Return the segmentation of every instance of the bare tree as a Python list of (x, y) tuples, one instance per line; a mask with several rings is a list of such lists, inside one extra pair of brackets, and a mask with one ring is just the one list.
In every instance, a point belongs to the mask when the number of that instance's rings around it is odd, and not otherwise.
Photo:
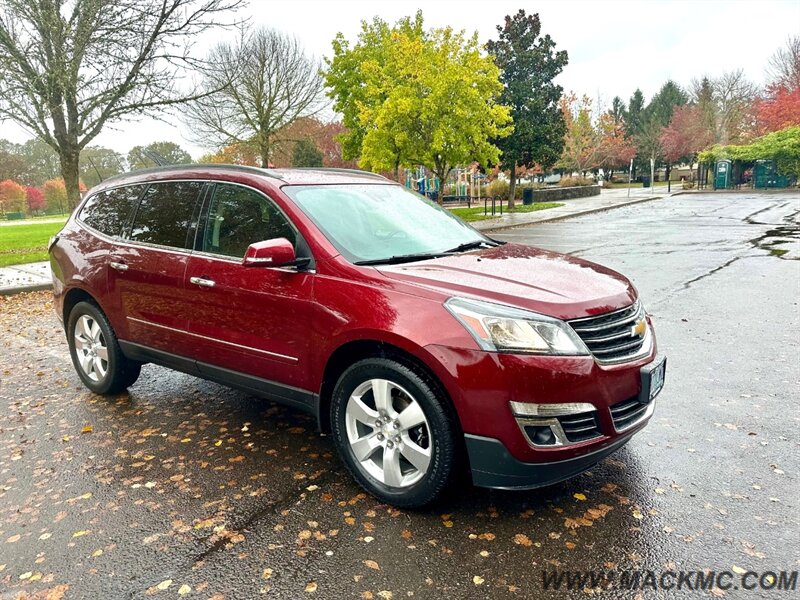
[(224, 12), (237, 8), (242, 0), (0, 0), (0, 120), (8, 119), (16, 122), (52, 147), (58, 153), (69, 202), (74, 206), (79, 200), (79, 159), (81, 150), (96, 137), (107, 123), (161, 111), (195, 94), (180, 91), (183, 69), (193, 62), (189, 53), (193, 37), (216, 24)]
[(787, 88), (789, 91), (800, 89), (800, 35), (789, 36), (785, 47), (778, 49), (769, 60), (767, 70), (768, 75), (774, 84)]
[(754, 117), (754, 102), (758, 93), (758, 87), (746, 78), (743, 69), (723, 73), (720, 77), (711, 78), (706, 76), (701, 79), (694, 79), (691, 84), (693, 101), (701, 106), (703, 117), (713, 129), (713, 135), (715, 143), (727, 144), (740, 142), (752, 128)]
[(300, 117), (314, 115), (323, 108), (322, 81), (319, 62), (305, 54), (296, 38), (267, 27), (253, 30), (243, 30), (236, 43), (221, 43), (211, 51), (201, 86), (209, 94), (194, 101), (187, 112), (187, 119), (198, 141), (207, 146), (211, 143), (223, 146), (234, 144), (249, 144), (257, 149), (263, 166), (268, 166), (271, 154), (276, 144), (281, 141), (280, 132)]

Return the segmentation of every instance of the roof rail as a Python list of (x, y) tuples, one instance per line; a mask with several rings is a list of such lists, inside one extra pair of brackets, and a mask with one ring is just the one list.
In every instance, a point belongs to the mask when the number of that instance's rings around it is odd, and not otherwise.
[(280, 180), (284, 179), (277, 173), (271, 169), (242, 165), (215, 163), (188, 163), (190, 164), (171, 165), (139, 169), (119, 174), (104, 180), (103, 183), (123, 179), (132, 175), (140, 175), (166, 173), (197, 168), (202, 169), (237, 170), (269, 177)]
[(354, 174), (363, 176), (367, 176), (379, 179), (386, 180), (386, 177), (380, 174), (358, 169), (348, 168), (326, 167), (302, 167), (298, 168), (291, 168), (291, 170), (299, 170), (318, 171), (348, 174)]

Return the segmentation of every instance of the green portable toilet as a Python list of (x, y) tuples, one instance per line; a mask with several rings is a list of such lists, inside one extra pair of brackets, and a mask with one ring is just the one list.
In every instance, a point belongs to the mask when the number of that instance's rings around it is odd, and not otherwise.
[(731, 186), (732, 168), (732, 161), (728, 160), (719, 160), (715, 166), (714, 189), (726, 189)]

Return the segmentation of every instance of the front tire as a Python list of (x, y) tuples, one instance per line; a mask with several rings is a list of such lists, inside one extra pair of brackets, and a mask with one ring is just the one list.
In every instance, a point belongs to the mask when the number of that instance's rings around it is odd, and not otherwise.
[(456, 474), (459, 448), (455, 416), (435, 383), (424, 371), (388, 359), (370, 358), (355, 363), (342, 374), (334, 389), (331, 410), (332, 431), (338, 453), (354, 479), (367, 491), (382, 501), (400, 507), (418, 507), (431, 503), (445, 491)]
[(85, 386), (95, 393), (106, 395), (115, 394), (127, 388), (137, 380), (140, 373), (141, 363), (127, 359), (123, 354), (113, 330), (104, 314), (95, 303), (84, 301), (75, 305), (71, 311), (67, 323), (67, 338), (74, 367)]

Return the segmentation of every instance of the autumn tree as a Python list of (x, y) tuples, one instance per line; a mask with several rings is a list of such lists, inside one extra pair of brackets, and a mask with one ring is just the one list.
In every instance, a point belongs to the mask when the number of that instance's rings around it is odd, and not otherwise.
[(224, 42), (214, 47), (208, 58), (209, 67), (203, 70), (202, 88), (208, 93), (192, 103), (186, 115), (198, 141), (206, 145), (211, 142), (223, 147), (235, 144), (251, 144), (259, 151), (261, 166), (268, 167), (276, 143), (280, 141), (277, 134), (298, 118), (315, 114), (322, 108), (323, 88), (319, 62), (307, 55), (296, 38), (273, 29), (262, 27), (255, 29), (243, 29), (238, 40), (233, 43)]
[(669, 165), (685, 161), (691, 163), (695, 161), (699, 152), (704, 149), (711, 146), (714, 142), (713, 131), (708, 128), (702, 117), (702, 107), (696, 104), (676, 107), (669, 125), (662, 130), (660, 142), (665, 160)]
[(43, 185), (42, 189), (47, 211), (52, 214), (62, 214), (67, 212), (68, 204), (68, 198), (65, 184), (63, 180), (58, 178), (46, 181)]
[(135, 146), (128, 152), (127, 157), (128, 166), (131, 170), (142, 169), (159, 165), (158, 159), (170, 165), (189, 164), (193, 161), (191, 155), (178, 144), (170, 141), (161, 141), (151, 143), (145, 146)]
[(359, 156), (360, 167), (376, 171), (394, 171), (397, 178), (401, 166), (423, 165), (432, 171), (443, 184), (454, 166), (475, 161), (485, 165), (499, 162), (500, 150), (491, 142), (511, 133), (509, 108), (497, 102), (503, 87), (499, 80), (499, 70), (490, 57), (482, 55), (476, 36), (446, 28), (424, 30), (421, 12), (414, 19), (404, 18), (393, 28), (377, 18), (371, 23), (363, 22), (358, 41), (351, 47), (340, 33), (334, 40), (334, 56), (328, 62), (325, 78), (336, 110), (343, 114), (346, 131), (341, 137), (346, 156)]
[(38, 187), (29, 186), (25, 188), (26, 198), (26, 202), (28, 209), (31, 214), (37, 213), (45, 208), (46, 204), (43, 193)]
[(542, 169), (547, 170), (558, 160), (564, 147), (565, 123), (558, 103), (563, 91), (561, 86), (554, 83), (554, 78), (560, 74), (569, 61), (567, 51), (555, 51), (556, 44), (549, 35), (542, 35), (539, 14), (527, 15), (523, 9), (513, 16), (505, 16), (504, 25), (497, 25), (498, 39), (489, 41), (485, 47), (500, 69), (500, 80), (504, 86), (499, 102), (510, 107), (514, 126), (514, 134), (499, 139), (496, 143), (502, 152), (502, 166), (510, 171), (509, 206), (514, 207), (517, 166), (531, 167), (538, 163)]
[(756, 101), (755, 105), (756, 133), (762, 134), (780, 130), (795, 125), (800, 125), (800, 87), (792, 90), (779, 84), (773, 84), (768, 87), (764, 96)]
[(224, 13), (238, 5), (239, 0), (84, 0), (72, 2), (58, 1), (0, 0), (0, 120), (8, 119), (19, 124), (57, 152), (69, 205), (74, 206), (80, 200), (79, 171), (80, 153), (109, 123), (164, 110), (196, 94), (182, 89), (184, 67), (195, 63), (190, 54), (191, 44), (199, 34), (220, 23)]
[(564, 140), (564, 146), (558, 166), (571, 172), (575, 171), (582, 175), (589, 171), (599, 167), (600, 136), (596, 130), (592, 121), (592, 100), (587, 96), (578, 97), (573, 91), (561, 97), (560, 107), (566, 127), (566, 134)]
[(0, 182), (0, 209), (3, 212), (20, 212), (24, 211), (26, 197), (25, 188), (13, 180), (8, 179)]
[(248, 166), (261, 166), (261, 158), (257, 149), (254, 145), (244, 142), (242, 143), (235, 143), (225, 146), (214, 153), (204, 155), (199, 158), (198, 163), (204, 163), (233, 164)]
[(633, 141), (625, 137), (625, 130), (619, 105), (600, 115), (597, 127), (598, 145), (597, 152), (597, 165), (603, 169), (606, 180), (611, 181), (615, 170), (628, 168), (630, 162), (636, 155), (636, 147)]

